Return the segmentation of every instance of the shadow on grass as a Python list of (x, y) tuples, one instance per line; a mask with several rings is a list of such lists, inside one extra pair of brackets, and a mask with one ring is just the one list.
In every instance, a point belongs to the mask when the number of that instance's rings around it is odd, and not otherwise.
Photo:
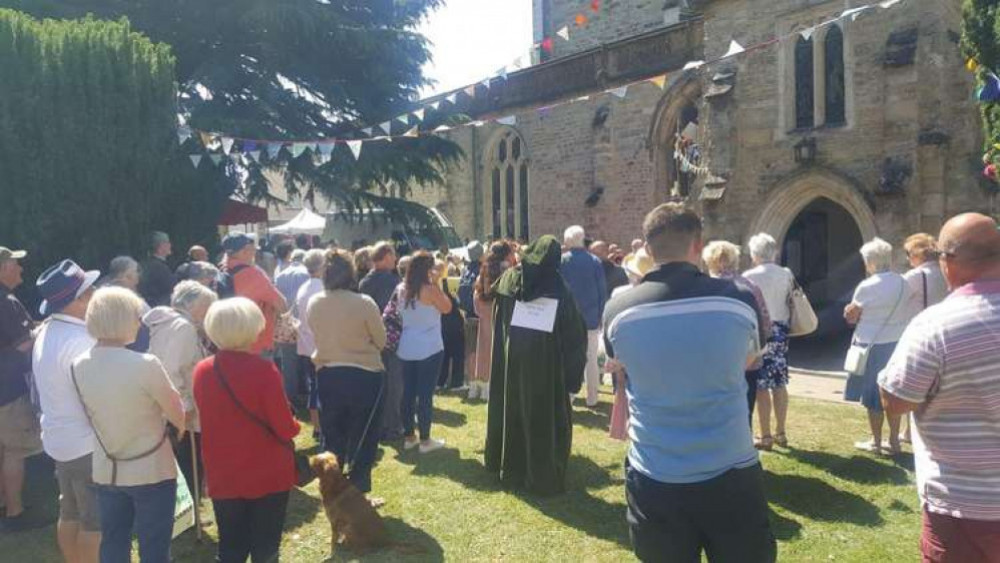
[(773, 534), (777, 540), (786, 541), (798, 538), (801, 534), (802, 525), (797, 521), (780, 515), (771, 508), (769, 508), (769, 518)]
[(839, 478), (862, 484), (906, 484), (910, 481), (905, 468), (899, 466), (886, 464), (869, 457), (858, 455), (847, 457), (825, 452), (805, 450), (790, 448), (786, 455), (800, 462), (813, 466)]
[(465, 414), (441, 409), (435, 406), (433, 410), (432, 420), (434, 424), (438, 424), (452, 428), (456, 428), (464, 426), (466, 424), (467, 418)]
[(322, 510), (321, 499), (308, 495), (297, 488), (293, 488), (290, 493), (284, 528), (286, 533), (311, 523), (318, 517), (326, 518)]
[(405, 561), (409, 560), (433, 563), (444, 561), (444, 553), (443, 549), (436, 539), (422, 530), (416, 528), (397, 518), (389, 517), (383, 519), (392, 542), (396, 542), (395, 546), (365, 553), (356, 553), (340, 547), (333, 556), (326, 559), (323, 563), (335, 563), (352, 561)]
[(603, 402), (594, 407), (579, 408), (574, 409), (572, 417), (573, 424), (588, 428), (608, 430), (610, 426), (610, 419), (611, 405)]
[(855, 524), (872, 526), (884, 524), (878, 509), (873, 503), (857, 495), (837, 489), (818, 478), (784, 474), (777, 474), (765, 471), (765, 490), (768, 501), (796, 514), (815, 520), (829, 522), (847, 522)]

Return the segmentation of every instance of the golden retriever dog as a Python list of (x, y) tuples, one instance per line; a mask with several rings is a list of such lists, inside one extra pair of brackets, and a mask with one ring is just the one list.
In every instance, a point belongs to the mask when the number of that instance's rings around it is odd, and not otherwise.
[(334, 455), (327, 452), (311, 457), (310, 464), (318, 478), (324, 510), (331, 525), (332, 535), (331, 554), (335, 552), (338, 542), (355, 553), (391, 546), (383, 521), (369, 501), (344, 475)]

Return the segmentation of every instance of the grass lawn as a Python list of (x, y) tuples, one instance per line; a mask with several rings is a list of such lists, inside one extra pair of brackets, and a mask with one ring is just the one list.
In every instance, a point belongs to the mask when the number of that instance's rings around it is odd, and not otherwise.
[[(610, 395), (604, 393), (599, 411), (576, 408), (574, 444), (568, 479), (568, 493), (554, 498), (536, 499), (501, 490), (482, 464), (486, 406), (453, 396), (437, 397), (434, 433), (448, 442), (448, 449), (423, 456), (384, 446), (374, 478), (376, 494), (388, 500), (381, 512), (394, 538), (421, 546), (423, 554), (405, 555), (391, 551), (364, 556), (366, 561), (632, 561), (626, 524), (622, 464), (626, 445), (607, 438)], [(919, 510), (909, 456), (895, 462), (852, 451), (852, 442), (865, 437), (864, 411), (857, 407), (793, 398), (789, 428), (792, 448), (762, 455), (773, 528), (779, 542), (779, 561), (909, 561), (918, 560)], [(282, 548), (282, 561), (311, 563), (329, 560), (330, 531), (314, 485), (293, 493)], [(23, 563), (60, 561), (52, 526), (26, 534), (0, 536), (0, 562)], [(46, 477), (45, 464), (35, 460), (28, 496), (34, 513), (55, 518), (54, 483)], [(215, 528), (209, 526), (206, 540), (198, 544), (190, 530), (175, 542), (173, 555), (176, 562), (206, 562), (213, 561)], [(351, 561), (359, 558), (341, 549), (331, 561)], [(304, 429), (299, 446), (313, 447), (310, 429)], [(212, 516), (207, 502), (203, 513)]]

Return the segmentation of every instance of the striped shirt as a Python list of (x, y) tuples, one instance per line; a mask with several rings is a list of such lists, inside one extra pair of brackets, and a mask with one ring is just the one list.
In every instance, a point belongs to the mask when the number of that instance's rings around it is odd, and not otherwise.
[(929, 511), (971, 520), (1000, 521), (1000, 281), (968, 283), (945, 300), (918, 315), (904, 333), (889, 364), (879, 375), (879, 385), (894, 396), (922, 406), (914, 413), (915, 427), (913, 441), (918, 490), (921, 500)]

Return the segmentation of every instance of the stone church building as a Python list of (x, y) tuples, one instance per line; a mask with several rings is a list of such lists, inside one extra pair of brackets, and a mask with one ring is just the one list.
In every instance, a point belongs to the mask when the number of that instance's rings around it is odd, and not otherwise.
[[(574, 14), (590, 9), (584, 0), (534, 0), (534, 31), (539, 42), (570, 23), (571, 41), (556, 38), (540, 63), (477, 87), (475, 99), (460, 110), (481, 121), (515, 115), (515, 124), (459, 128), (447, 134), (464, 149), (467, 158), (448, 173), (446, 185), (414, 189), (410, 198), (446, 212), (462, 237), (484, 239), (505, 236), (528, 239), (581, 223), (592, 237), (624, 244), (639, 236), (642, 217), (658, 203), (682, 199), (704, 215), (708, 239), (723, 238), (743, 245), (754, 232), (769, 232), (783, 244), (785, 258), (817, 305), (842, 301), (863, 275), (857, 250), (864, 241), (880, 235), (898, 248), (906, 235), (919, 231), (935, 232), (949, 215), (968, 210), (991, 211), (991, 201), (980, 177), (982, 142), (972, 76), (965, 70), (958, 45), (961, 0), (906, 0), (889, 9), (877, 9), (798, 35), (869, 0), (606, 0), (584, 28), (573, 25)], [(791, 34), (791, 39), (693, 70), (682, 70), (689, 61), (714, 60), (726, 53), (732, 39), (746, 47)], [(623, 97), (606, 91), (666, 73), (664, 89), (649, 81), (631, 85)]]

